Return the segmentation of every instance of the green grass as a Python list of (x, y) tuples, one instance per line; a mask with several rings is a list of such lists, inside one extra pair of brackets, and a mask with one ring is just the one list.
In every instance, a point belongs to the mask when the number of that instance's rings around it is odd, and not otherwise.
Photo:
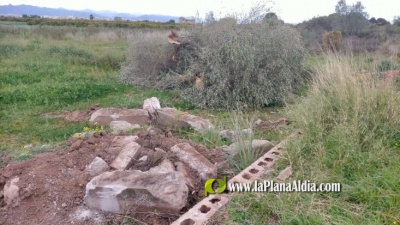
[[(361, 78), (356, 75), (371, 65), (364, 65), (362, 60), (346, 56), (329, 56), (314, 64), (315, 75), (312, 84), (304, 97), (298, 98), (296, 103), (290, 106), (285, 110), (288, 117), (294, 121), (296, 127), (302, 129), (304, 133), (301, 138), (291, 141), (282, 159), (278, 161), (277, 170), (271, 174), (271, 178), (277, 175), (280, 170), (290, 165), (294, 172), (291, 178), (285, 182), (296, 180), (309, 180), (316, 183), (342, 183), (342, 189), (341, 193), (277, 193), (245, 194), (236, 195), (231, 203), (226, 207), (230, 218), (225, 224), (257, 224), (268, 221), (268, 215), (275, 215), (280, 224), (393, 224), (400, 223), (400, 178), (397, 174), (400, 170), (400, 129), (400, 118), (398, 113), (400, 109), (400, 95), (398, 87), (393, 83), (386, 83), (378, 79)], [(259, 210), (263, 213), (255, 213)]]
[[(335, 56), (321, 56), (309, 58), (307, 67), (314, 73), (311, 85), (300, 92), (303, 96), (291, 98), (287, 107), (243, 111), (242, 114), (226, 111), (217, 111), (197, 108), (170, 92), (124, 85), (119, 82), (120, 69), (126, 58), (128, 31), (114, 30), (70, 30), (66, 27), (59, 27), (48, 34), (39, 29), (28, 31), (26, 27), (13, 24), (0, 24), (0, 30), (7, 31), (0, 34), (0, 156), (8, 155), (18, 160), (24, 160), (55, 147), (68, 148), (58, 143), (71, 137), (75, 133), (83, 131), (87, 123), (69, 122), (61, 118), (49, 118), (44, 115), (48, 113), (61, 115), (64, 111), (85, 110), (91, 106), (141, 108), (144, 99), (154, 96), (158, 97), (163, 107), (175, 107), (210, 120), (217, 128), (201, 133), (193, 131), (178, 131), (181, 137), (200, 143), (211, 149), (230, 143), (219, 136), (218, 131), (223, 129), (238, 130), (252, 127), (253, 120), (273, 121), (285, 114), (293, 122), (291, 126), (280, 126), (272, 131), (255, 129), (251, 135), (241, 135), (237, 140), (242, 146), (242, 150), (231, 166), (238, 169), (244, 168), (258, 157), (257, 153), (243, 146), (246, 140), (261, 139), (280, 141), (286, 138), (294, 128), (300, 128), (304, 133), (302, 137), (289, 143), (282, 159), (278, 161), (276, 168), (270, 175), (274, 177), (283, 169), (290, 165), (294, 172), (288, 182), (295, 180), (308, 180), (318, 183), (340, 182), (343, 189), (341, 193), (241, 193), (234, 196), (224, 211), (230, 219), (223, 219), (224, 224), (265, 224), (272, 221), (281, 224), (393, 224), (400, 222), (400, 176), (400, 128), (400, 98), (398, 87), (376, 80), (361, 78), (355, 75), (381, 69), (389, 63), (380, 63), (387, 58)], [(31, 149), (23, 147), (32, 143)], [(398, 63), (392, 60), (394, 66)]]
[[(170, 92), (157, 90), (148, 88), (144, 89), (121, 84), (118, 80), (121, 66), (125, 62), (128, 44), (127, 39), (129, 32), (118, 29), (110, 29), (55, 27), (40, 28), (34, 27), (28, 28), (22, 25), (0, 23), (0, 30), (4, 31), (0, 37), (0, 110), (0, 144), (2, 152), (7, 152), (11, 155), (23, 152), (24, 157), (15, 156), (21, 159), (29, 156), (29, 151), (22, 147), (31, 143), (35, 146), (62, 141), (67, 139), (77, 132), (81, 132), (85, 124), (76, 122), (68, 122), (61, 118), (47, 118), (45, 114), (61, 114), (65, 111), (85, 110), (94, 105), (98, 104), (103, 107), (116, 107), (141, 108), (144, 99), (154, 96), (158, 97), (164, 107), (175, 107), (183, 111), (189, 110), (193, 113), (199, 115), (208, 115), (210, 111), (196, 109), (193, 105)], [(228, 143), (219, 137), (218, 131), (210, 131), (202, 134), (192, 132), (188, 133), (182, 133), (182, 136), (203, 144), (211, 148)], [(215, 118), (209, 117), (213, 123), (229, 124), (229, 113), (213, 111)], [(221, 118), (223, 122), (217, 122)]]
[[(25, 150), (23, 146), (31, 143), (35, 146), (62, 141), (70, 138), (72, 134), (82, 131), (86, 123), (68, 122), (61, 118), (46, 118), (45, 113), (61, 114), (65, 111), (85, 110), (94, 105), (98, 104), (103, 107), (142, 107), (143, 100), (156, 95), (165, 106), (176, 106), (182, 110), (191, 106), (169, 92), (147, 89), (141, 89), (119, 83), (118, 79), (121, 64), (125, 62), (125, 56), (128, 44), (125, 39), (115, 40), (88, 37), (83, 39), (79, 33), (74, 36), (67, 36), (72, 40), (65, 40), (64, 36), (59, 39), (39, 33), (32, 33), (27, 37), (19, 32), (7, 32), (0, 37), (0, 142), (1, 150), (15, 156), (20, 160), (41, 151)], [(13, 30), (26, 29), (14, 25)], [(109, 33), (114, 31), (110, 29)]]

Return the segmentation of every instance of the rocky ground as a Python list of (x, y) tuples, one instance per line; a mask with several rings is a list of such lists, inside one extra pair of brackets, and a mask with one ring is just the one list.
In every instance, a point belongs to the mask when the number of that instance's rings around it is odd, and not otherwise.
[[(204, 195), (203, 185), (193, 169), (188, 177), (195, 182), (189, 189), (187, 203), (180, 212), (163, 214), (159, 213), (145, 213), (123, 212), (118, 214), (110, 213), (104, 213), (99, 210), (88, 208), (84, 201), (86, 184), (94, 177), (87, 173), (87, 166), (97, 157), (103, 159), (109, 166), (117, 156), (117, 152), (107, 151), (116, 136), (105, 132), (101, 132), (86, 140), (72, 138), (65, 143), (70, 146), (68, 150), (56, 149), (42, 154), (30, 160), (11, 164), (6, 167), (0, 169), (0, 191), (4, 188), (6, 182), (18, 177), (19, 181), (15, 184), (19, 188), (18, 195), (10, 204), (6, 204), (4, 196), (0, 200), (1, 207), (0, 216), (0, 224), (92, 224), (110, 222), (117, 224), (130, 217), (152, 224), (168, 224), (178, 218), (180, 214), (184, 212), (201, 199)], [(141, 147), (141, 152), (139, 158), (146, 155), (148, 159), (134, 165), (127, 170), (138, 169), (145, 171), (159, 164), (164, 157), (170, 160), (173, 164), (179, 161), (173, 154), (168, 154), (172, 146), (181, 143), (187, 143), (208, 159), (212, 164), (224, 161), (224, 155), (219, 151), (211, 151), (200, 145), (180, 139), (169, 131), (154, 128), (149, 131), (139, 131), (133, 134), (140, 138), (136, 141)], [(165, 150), (167, 154), (163, 156), (157, 155), (155, 148)]]
[[(23, 162), (11, 162), (9, 158), (0, 158), (0, 164), (8, 165), (0, 169), (0, 224), (38, 224), (42, 225), (65, 224), (134, 224), (170, 224), (204, 198), (204, 184), (207, 179), (225, 176), (228, 170), (224, 152), (235, 150), (235, 143), (224, 149), (209, 149), (197, 143), (182, 139), (173, 132), (176, 128), (198, 130), (214, 128), (210, 121), (170, 108), (161, 108), (157, 98), (152, 98), (144, 101), (143, 109), (100, 108), (96, 105), (85, 111), (67, 112), (61, 115), (43, 115), (49, 117), (61, 117), (70, 121), (88, 121), (98, 127), (108, 126), (111, 130), (96, 129), (76, 134), (68, 140), (58, 144), (56, 148)], [(274, 145), (265, 140), (253, 140), (253, 148), (271, 149)], [(220, 135), (229, 139), (234, 133), (230, 131), (221, 131)], [(257, 121), (257, 127), (271, 127), (271, 123), (265, 124), (261, 121)], [(288, 123), (286, 119), (277, 123)]]

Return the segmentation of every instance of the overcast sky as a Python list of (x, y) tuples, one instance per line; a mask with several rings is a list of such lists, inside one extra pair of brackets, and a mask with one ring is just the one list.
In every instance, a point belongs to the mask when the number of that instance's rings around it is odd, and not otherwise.
[[(202, 19), (208, 11), (213, 11), (216, 17), (224, 16), (228, 13), (246, 11), (256, 2), (260, 2), (260, 0), (244, 0), (240, 1), (224, 0), (152, 0), (114, 0), (110, 1), (88, 0), (0, 0), (0, 5), (5, 5), (9, 4), (16, 5), (23, 4), (54, 8), (78, 9), (107, 10), (130, 13), (143, 14), (159, 14), (175, 16), (196, 16), (197, 11)], [(322, 16), (334, 13), (335, 6), (338, 0), (273, 0), (272, 2), (267, 0), (262, 2), (266, 2), (281, 19), (288, 23), (299, 23), (317, 16)], [(392, 22), (394, 17), (400, 15), (400, 0), (361, 0), (362, 3), (371, 17), (379, 18), (380, 17)], [(347, 4), (353, 4), (357, 0), (347, 0)]]

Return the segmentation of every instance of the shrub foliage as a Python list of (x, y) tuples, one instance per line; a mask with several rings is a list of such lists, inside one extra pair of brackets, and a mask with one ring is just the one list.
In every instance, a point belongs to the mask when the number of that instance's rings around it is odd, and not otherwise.
[(335, 51), (339, 50), (342, 40), (342, 35), (341, 31), (335, 30), (336, 31), (331, 31), (323, 34), (323, 46), (325, 50), (328, 50)]
[(152, 38), (144, 38), (142, 33), (140, 37), (132, 38), (130, 55), (122, 73), (122, 81), (141, 86), (148, 86), (175, 90), (183, 97), (199, 107), (225, 108), (259, 107), (274, 104), (280, 104), (286, 95), (296, 90), (301, 80), (302, 64), (305, 52), (299, 33), (294, 28), (281, 23), (277, 24), (259, 21), (243, 24), (238, 24), (235, 18), (224, 18), (217, 22), (204, 25), (195, 26), (184, 34), (180, 41), (181, 45), (174, 45), (167, 42), (166, 34), (152, 34)]

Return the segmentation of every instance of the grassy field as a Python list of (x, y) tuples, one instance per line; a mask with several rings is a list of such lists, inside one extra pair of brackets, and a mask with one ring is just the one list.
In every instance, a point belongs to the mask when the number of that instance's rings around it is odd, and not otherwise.
[[(69, 139), (75, 132), (81, 132), (87, 124), (78, 122), (72, 123), (60, 118), (50, 118), (45, 115), (61, 115), (64, 111), (87, 110), (90, 106), (111, 107), (141, 108), (144, 99), (154, 96), (159, 98), (163, 106), (175, 107), (185, 111), (189, 110), (195, 114), (202, 115), (212, 120), (222, 128), (232, 126), (229, 113), (210, 111), (197, 109), (187, 102), (170, 92), (151, 89), (143, 89), (121, 84), (119, 78), (121, 65), (125, 62), (130, 38), (134, 32), (146, 32), (142, 30), (100, 28), (50, 27), (41, 27), (29, 26), (19, 23), (4, 22), (0, 26), (0, 89), (0, 155), (9, 155), (17, 159), (25, 159), (38, 152), (22, 148), (26, 145), (31, 144), (41, 151), (52, 148), (52, 144)], [(209, 147), (215, 147), (223, 143), (215, 131), (208, 134), (202, 135), (194, 133), (182, 133), (183, 137), (198, 141)], [(285, 134), (273, 133), (261, 133), (256, 135), (261, 138), (276, 139)], [(268, 118), (261, 111), (250, 112), (254, 117), (259, 115), (262, 120)]]
[(296, 127), (302, 129), (304, 134), (300, 139), (292, 141), (285, 152), (283, 159), (279, 161), (274, 175), (288, 166), (292, 167), (294, 174), (287, 182), (298, 180), (307, 180), (317, 183), (340, 183), (343, 188), (340, 193), (244, 193), (236, 195), (226, 209), (230, 219), (226, 224), (265, 224), (265, 221), (276, 221), (281, 224), (398, 224), (400, 220), (400, 177), (398, 176), (400, 155), (400, 98), (398, 85), (393, 82), (386, 82), (380, 79), (368, 79), (354, 75), (368, 67), (372, 68), (371, 64), (364, 64), (362, 58), (343, 56), (326, 56), (314, 65), (314, 79), (306, 95), (297, 99), (296, 103), (289, 105), (284, 111), (287, 116), (294, 121)]
[(150, 89), (144, 90), (121, 84), (118, 81), (120, 66), (124, 63), (128, 41), (129, 31), (120, 29), (94, 29), (90, 30), (82, 28), (36, 27), (17, 26), (6, 24), (0, 27), (2, 29), (0, 41), (0, 132), (0, 155), (11, 151), (14, 157), (24, 159), (33, 153), (23, 149), (24, 145), (31, 144), (35, 145), (50, 144), (68, 139), (73, 134), (82, 130), (85, 124), (68, 122), (61, 118), (48, 118), (44, 114), (61, 114), (65, 111), (86, 110), (91, 106), (98, 105), (104, 107), (112, 106), (119, 107), (141, 107), (144, 99), (154, 96), (158, 96), (164, 105), (177, 107), (183, 109), (190, 106), (176, 98), (170, 93)]
[[(120, 70), (125, 61), (132, 32), (145, 32), (140, 30), (101, 28), (38, 27), (12, 23), (0, 23), (0, 157), (6, 155), (18, 159), (26, 159), (38, 153), (52, 148), (54, 144), (67, 139), (74, 133), (83, 131), (87, 123), (69, 122), (61, 118), (46, 117), (46, 114), (59, 115), (66, 111), (85, 110), (94, 105), (132, 108), (141, 107), (144, 99), (155, 96), (160, 99), (162, 106), (174, 107), (210, 119), (217, 127), (234, 129), (249, 128), (252, 119), (272, 120), (279, 116), (285, 115), (294, 123), (290, 126), (279, 128), (271, 132), (267, 131), (256, 132), (251, 138), (256, 138), (279, 141), (285, 138), (294, 128), (304, 130), (303, 137), (290, 143), (283, 159), (279, 161), (274, 175), (287, 166), (292, 166), (294, 173), (288, 182), (295, 180), (309, 180), (316, 183), (340, 182), (343, 189), (341, 193), (244, 193), (235, 195), (227, 208), (215, 217), (223, 224), (265, 224), (274, 222), (280, 224), (400, 224), (400, 179), (398, 175), (400, 155), (400, 97), (397, 85), (384, 83), (380, 80), (358, 79), (355, 74), (373, 70), (374, 64), (384, 66), (383, 59), (352, 57), (322, 56), (309, 58), (310, 68), (314, 73), (310, 87), (302, 91), (303, 95), (290, 100), (286, 107), (252, 110), (239, 114), (197, 108), (170, 92), (124, 85), (119, 82)], [(211, 148), (228, 143), (220, 138), (215, 130), (204, 134), (180, 132), (181, 136), (201, 143)], [(237, 169), (247, 167), (241, 161), (233, 162)], [(34, 148), (24, 149), (27, 144), (33, 144)], [(394, 58), (393, 65), (398, 65), (398, 58)]]

